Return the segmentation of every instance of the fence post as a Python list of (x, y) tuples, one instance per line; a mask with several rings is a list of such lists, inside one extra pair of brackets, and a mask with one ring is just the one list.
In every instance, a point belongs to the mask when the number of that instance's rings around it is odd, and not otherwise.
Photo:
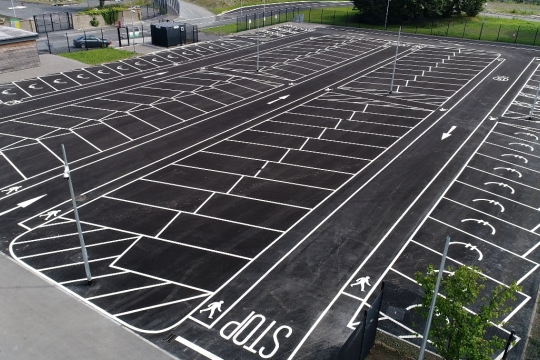
[(66, 39), (68, 48), (68, 52), (70, 52), (70, 47), (68, 34), (66, 32)]
[[(128, 46), (130, 45), (130, 41), (128, 27), (126, 25), (125, 29), (126, 31), (126, 35), (128, 42)], [(132, 30), (133, 32), (133, 29)], [(133, 33), (134, 35), (134, 32)]]
[(505, 350), (503, 355), (502, 360), (504, 360), (507, 358), (507, 354), (512, 341), (513, 341), (514, 336), (515, 332), (516, 331), (512, 330), (508, 338), (505, 346)]
[(481, 40), (481, 35), (482, 35), (484, 23), (482, 22), (481, 28), (480, 31), (479, 38), (477, 39)]
[(533, 45), (535, 45), (537, 36), (538, 34), (538, 28), (539, 30), (538, 26), (537, 28), (534, 40)]
[(520, 27), (519, 25), (517, 31), (515, 35), (515, 39), (514, 43), (518, 42), (517, 41), (517, 40), (519, 33)]
[(336, 10), (334, 10), (333, 25), (335, 25), (336, 14)]
[(347, 28), (348, 24), (348, 10), (346, 13), (346, 23), (345, 25)]
[(271, 17), (270, 15), (271, 21), (271, 25), (273, 25), (273, 10), (271, 10)]
[(311, 22), (311, 8), (309, 9), (308, 22)]
[(432, 35), (433, 25), (433, 19), (431, 22), (430, 35)]
[(465, 31), (466, 29), (467, 21), (465, 21), (462, 35), (462, 38), (464, 38)]
[(286, 17), (285, 22), (289, 21), (288, 20), (288, 8), (284, 9), (286, 10)]
[(500, 25), (499, 28), (497, 37), (496, 41), (498, 41), (501, 29), (502, 25)]
[(446, 37), (448, 37), (449, 28), (450, 24), (450, 20), (449, 19), (446, 33)]
[(85, 48), (87, 52), (88, 50), (86, 35), (86, 32), (84, 31), (83, 30), (85, 42)]
[(323, 22), (323, 13), (324, 9), (321, 9), (321, 25)]
[(122, 44), (120, 32), (120, 27), (118, 27), (117, 30), (118, 37), (119, 47), (122, 47)]
[(144, 44), (144, 24), (142, 24), (141, 26), (142, 40)]

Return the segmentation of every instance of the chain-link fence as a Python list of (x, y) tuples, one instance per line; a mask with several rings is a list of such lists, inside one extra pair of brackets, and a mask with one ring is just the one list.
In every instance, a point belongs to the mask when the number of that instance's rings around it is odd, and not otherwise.
[[(391, 31), (397, 31), (401, 25), (403, 32), (410, 33), (469, 39), (532, 45), (540, 44), (539, 27), (532, 24), (522, 25), (510, 25), (496, 24), (474, 18), (470, 19), (460, 17), (444, 20), (420, 20), (399, 24), (389, 25), (386, 30)], [(384, 25), (368, 24), (361, 21), (357, 12), (345, 9), (319, 9), (292, 7), (247, 15), (237, 18), (237, 32), (281, 23), (301, 18), (306, 22), (341, 26), (384, 30)]]

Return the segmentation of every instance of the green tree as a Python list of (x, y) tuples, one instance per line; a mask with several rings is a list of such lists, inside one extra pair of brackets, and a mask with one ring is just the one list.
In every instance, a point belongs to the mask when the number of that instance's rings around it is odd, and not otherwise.
[[(452, 267), (446, 268), (452, 275), (442, 277), (439, 292), (445, 296), (437, 296), (434, 316), (431, 324), (429, 337), (437, 351), (444, 359), (449, 360), (465, 359), (470, 360), (491, 360), (494, 352), (504, 347), (505, 340), (496, 336), (486, 339), (486, 331), (495, 323), (500, 323), (502, 317), (511, 311), (511, 307), (505, 306), (506, 302), (511, 299), (515, 300), (515, 293), (522, 289), (514, 282), (510, 286), (498, 285), (493, 289), (489, 298), (483, 297), (478, 299), (481, 292), (485, 287), (482, 283), (486, 280), (478, 267), (461, 266), (454, 271)], [(416, 280), (424, 290), (422, 306), (417, 308), (424, 318), (427, 318), (433, 295), (436, 281), (438, 274), (430, 264), (426, 273), (419, 272), (415, 274)], [(465, 310), (480, 299), (480, 310), (475, 315)]]
[(460, 3), (460, 9), (468, 15), (466, 16), (472, 17), (476, 16), (482, 11), (485, 0), (461, 0)]

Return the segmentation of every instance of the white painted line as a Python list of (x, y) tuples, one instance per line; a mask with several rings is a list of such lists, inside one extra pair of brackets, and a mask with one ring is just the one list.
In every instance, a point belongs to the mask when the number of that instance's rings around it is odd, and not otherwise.
[(178, 300), (164, 303), (160, 303), (155, 305), (149, 306), (142, 308), (137, 309), (116, 314), (112, 314), (113, 316), (118, 317), (134, 313), (148, 310), (161, 307), (167, 306), (178, 303), (209, 296), (210, 295), (206, 293), (204, 294), (195, 296), (188, 298)]
[[(121, 275), (128, 273), (129, 272), (123, 271), (120, 272), (98, 276), (94, 276), (91, 278), (96, 279)], [(55, 281), (55, 284), (64, 285), (83, 281), (87, 282), (87, 278), (81, 278), (79, 279), (72, 280), (56, 283)]]
[(230, 193), (236, 186), (244, 177), (245, 176), (241, 176), (234, 184), (227, 192), (226, 194), (230, 194)]
[(540, 265), (539, 264), (535, 264), (537, 265), (535, 266), (528, 272), (516, 282), (518, 286), (521, 283), (528, 277), (537, 270)]
[[(58, 250), (41, 253), (31, 255), (21, 256), (20, 255), (19, 259), (24, 259), (41, 256), (47, 255), (64, 252), (66, 251), (81, 250), (80, 246), (78, 247), (74, 247), (66, 248)], [(124, 241), (135, 239), (134, 237), (129, 237), (131, 238), (126, 238), (108, 241), (103, 242), (89, 245), (86, 245), (86, 248), (94, 247), (102, 245)], [(55, 224), (50, 225), (48, 226), (53, 226), (57, 224), (59, 223), (53, 223)], [(58, 224), (64, 224), (69, 222), (62, 222), (64, 223), (60, 223)], [(16, 243), (19, 244), (21, 243)]]
[(287, 150), (284, 154), (280, 159), (278, 162), (278, 163), (282, 163), (281, 162), (287, 155), (290, 151), (292, 149), (287, 149)]
[(178, 336), (174, 339), (177, 341), (185, 346), (186, 346), (211, 360), (223, 360), (223, 359), (215, 355), (195, 344), (179, 336)]
[(216, 192), (212, 192), (208, 198), (192, 213), (197, 214), (200, 209), (212, 198), (215, 193)]
[(157, 237), (159, 237), (172, 223), (182, 212), (180, 210), (166, 225), (162, 228), (156, 236)]
[(0, 151), (0, 153), (6, 160), (17, 172), (25, 180), (27, 180), (27, 178), (9, 159), (3, 151)]
[(139, 287), (137, 287), (125, 290), (113, 292), (95, 296), (89, 297), (85, 299), (89, 301), (96, 299), (112, 296), (131, 292), (141, 290), (153, 288), (171, 284), (170, 282), (163, 282), (161, 283), (155, 284)]
[[(72, 266), (84, 264), (84, 262), (80, 261), (82, 262), (77, 262), (66, 264), (50, 267), (38, 269), (35, 270), (41, 272), (50, 270), (55, 269)], [(88, 261), (89, 263), (94, 262), (106, 260), (113, 259), (117, 258), (117, 255), (113, 256), (111, 256), (97, 259), (93, 259)]]

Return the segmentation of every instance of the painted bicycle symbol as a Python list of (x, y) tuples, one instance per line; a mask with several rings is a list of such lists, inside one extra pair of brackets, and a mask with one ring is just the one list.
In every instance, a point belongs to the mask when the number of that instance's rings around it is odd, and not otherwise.
[(497, 76), (493, 78), (493, 80), (500, 81), (508, 81), (509, 79), (509, 77), (505, 76)]

